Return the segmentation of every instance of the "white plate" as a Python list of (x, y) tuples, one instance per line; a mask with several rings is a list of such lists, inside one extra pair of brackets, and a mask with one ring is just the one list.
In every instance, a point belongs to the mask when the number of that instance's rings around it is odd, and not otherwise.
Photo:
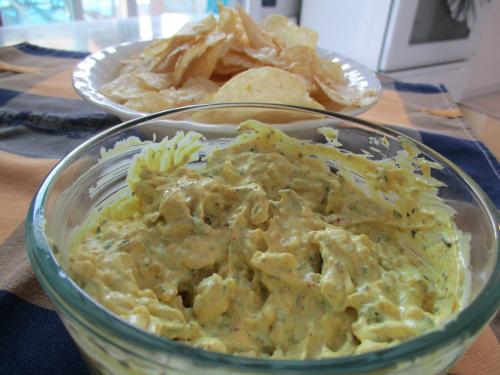
[[(87, 101), (110, 113), (115, 114), (123, 120), (127, 120), (140, 117), (147, 113), (132, 110), (97, 92), (100, 87), (114, 79), (118, 74), (123, 61), (134, 58), (140, 54), (151, 41), (140, 41), (138, 42), (126, 43), (104, 49), (87, 57), (76, 66), (73, 73), (73, 84), (76, 91)], [(377, 99), (368, 106), (340, 111), (350, 115), (357, 115), (366, 111), (378, 101), (381, 89), (381, 85), (375, 73), (357, 62), (336, 53), (323, 50), (318, 50), (321, 57), (330, 59), (341, 64), (345, 76), (348, 81), (348, 85), (364, 89), (373, 89), (377, 94)]]

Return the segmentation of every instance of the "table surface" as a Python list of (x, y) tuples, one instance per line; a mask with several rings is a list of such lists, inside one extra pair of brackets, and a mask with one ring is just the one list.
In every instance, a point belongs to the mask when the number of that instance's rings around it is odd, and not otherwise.
[[(0, 46), (12, 45), (25, 42), (45, 47), (67, 50), (95, 52), (107, 47), (125, 42), (171, 36), (187, 22), (204, 16), (168, 13), (161, 16), (88, 22), (81, 21), (72, 23), (31, 26), (0, 27)], [(8, 194), (0, 195), (0, 205), (4, 214), (0, 216), (0, 243), (22, 225), (30, 201), (40, 181), (53, 164), (53, 160), (30, 159), (14, 156), (10, 159), (4, 158), (4, 164), (0, 166), (0, 171), (6, 173), (10, 178), (0, 178), (4, 186), (11, 187)], [(409, 122), (408, 109), (403, 106), (418, 103), (410, 108), (412, 114), (423, 117), (422, 123), (427, 126), (426, 130), (434, 130), (428, 120), (434, 119), (434, 125), (438, 122), (446, 122), (444, 118), (437, 115), (427, 115), (423, 109), (437, 105), (431, 101), (423, 102), (413, 101), (410, 93), (404, 93), (385, 90), (379, 103), (362, 116), (365, 118), (403, 126)], [(456, 368), (458, 374), (490, 374), (489, 369), (499, 367), (497, 359), (500, 355), (500, 348), (492, 330), (487, 329), (482, 340), (477, 340)], [(477, 136), (500, 158), (500, 121), (494, 121), (483, 115), (470, 110), (463, 109), (464, 120), (469, 123)], [(67, 66), (69, 71), (57, 73), (58, 79), (47, 80), (30, 86), (29, 94), (39, 94), (38, 90), (42, 88), (46, 90), (55, 89), (49, 83), (56, 84), (65, 88), (64, 94), (78, 96), (71, 87), (70, 79), (71, 67)], [(27, 256), (21, 243), (16, 248), (23, 257)], [(28, 264), (26, 258), (24, 263), (14, 261), (13, 265)], [(460, 132), (468, 134), (466, 129), (459, 128)], [(58, 92), (56, 96), (59, 101), (62, 93)], [(478, 366), (483, 366), (486, 370), (479, 371)], [(440, 93), (441, 97), (447, 100), (447, 96)], [(21, 189), (19, 181), (25, 182)], [(454, 128), (451, 123), (449, 130)]]

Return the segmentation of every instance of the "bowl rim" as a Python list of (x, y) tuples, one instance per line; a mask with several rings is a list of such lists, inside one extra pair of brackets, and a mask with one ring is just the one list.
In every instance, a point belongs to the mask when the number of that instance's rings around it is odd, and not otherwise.
[[(195, 105), (166, 110), (121, 123), (105, 130), (81, 144), (55, 165), (41, 184), (32, 201), (25, 224), (25, 238), (27, 245), (29, 258), (35, 273), (43, 288), (59, 309), (97, 336), (108, 342), (108, 331), (125, 342), (130, 341), (144, 349), (176, 355), (205, 366), (215, 366), (222, 365), (246, 371), (270, 369), (279, 373), (298, 371), (315, 371), (328, 370), (332, 374), (348, 373), (361, 370), (368, 371), (395, 365), (402, 360), (410, 360), (437, 350), (454, 341), (465, 342), (470, 335), (480, 330), (493, 316), (500, 306), (500, 241), (499, 212), (485, 193), (468, 175), (452, 162), (426, 145), (395, 130), (380, 124), (339, 113), (296, 106), (264, 103), (219, 103)], [(469, 305), (441, 327), (393, 347), (358, 355), (325, 359), (303, 360), (288, 360), (260, 358), (249, 358), (203, 350), (147, 332), (132, 325), (103, 307), (84, 292), (69, 276), (57, 262), (51, 245), (44, 234), (45, 223), (44, 214), (44, 206), (51, 188), (63, 171), (68, 166), (89, 148), (111, 135), (128, 129), (138, 124), (160, 117), (177, 113), (212, 108), (230, 108), (245, 107), (268, 109), (279, 109), (306, 112), (355, 123), (394, 137), (402, 137), (414, 143), (424, 152), (443, 163), (463, 180), (487, 214), (493, 235), (493, 243), (496, 247), (496, 261), (491, 275), (484, 287)], [(121, 350), (129, 351), (122, 344)]]

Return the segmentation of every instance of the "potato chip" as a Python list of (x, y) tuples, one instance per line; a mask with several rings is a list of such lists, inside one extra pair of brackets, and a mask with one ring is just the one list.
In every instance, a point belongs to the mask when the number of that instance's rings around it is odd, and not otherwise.
[(186, 82), (182, 87), (182, 88), (186, 89), (190, 89), (194, 90), (203, 91), (207, 93), (212, 93), (218, 90), (219, 86), (211, 80), (207, 78), (203, 77), (191, 77), (193, 78), (189, 78)]
[(240, 17), (251, 47), (258, 49), (269, 47), (274, 48), (275, 46), (273, 42), (271, 37), (263, 32), (251, 17), (245, 12), (241, 6), (237, 5), (236, 9)]
[(213, 15), (209, 15), (200, 21), (195, 23), (187, 23), (173, 36), (199, 36), (203, 34), (207, 34), (211, 32), (215, 31), (218, 26), (217, 21)]
[(163, 58), (168, 55), (176, 48), (180, 45), (192, 40), (197, 37), (194, 35), (176, 35), (172, 37), (167, 39), (162, 39), (155, 41), (151, 44), (147, 46), (141, 54), (140, 57), (144, 59), (144, 60), (156, 58)]
[[(245, 70), (245, 68), (241, 65), (224, 64), (222, 60), (219, 60), (216, 65), (213, 74), (217, 76), (218, 77), (231, 76), (241, 72)], [(222, 78), (225, 79), (227, 78)]]
[(325, 75), (327, 77), (331, 80), (331, 82), (338, 84), (343, 85), (345, 84), (345, 80), (342, 68), (339, 64), (330, 60), (325, 59), (321, 59), (320, 62), (322, 71)]
[(133, 98), (126, 101), (125, 104), (128, 108), (141, 112), (155, 112), (163, 110), (170, 108), (175, 107), (174, 103), (158, 93), (154, 92), (149, 92), (142, 95), (143, 96)]
[(282, 67), (287, 70), (304, 78), (308, 83), (308, 91), (313, 95), (317, 90), (316, 78), (328, 85), (335, 84), (344, 84), (344, 79), (342, 69), (339, 64), (332, 61), (321, 59), (316, 52), (316, 51), (306, 46), (295, 46), (284, 49), (279, 57), (283, 63)]
[(122, 66), (120, 67), (119, 74), (120, 75), (132, 73), (143, 72), (150, 72), (151, 70), (149, 66), (149, 64), (146, 64), (143, 58), (139, 57), (135, 59), (122, 61)]
[(233, 35), (227, 34), (224, 39), (220, 40), (217, 44), (207, 49), (202, 55), (192, 62), (186, 71), (185, 74), (186, 77), (200, 77), (209, 78), (214, 71), (216, 64), (220, 57), (226, 54), (231, 45), (233, 39)]
[(170, 107), (164, 108), (164, 109), (195, 104), (205, 99), (205, 98), (209, 93), (206, 87), (198, 86), (193, 86), (186, 88), (181, 88), (177, 89), (173, 87), (165, 90), (160, 91), (160, 95), (166, 102), (171, 103)]
[(198, 23), (188, 23), (181, 28), (175, 35), (170, 38), (158, 40), (146, 47), (141, 55), (146, 58), (151, 58), (160, 56), (164, 57), (179, 45), (191, 40), (198, 38), (216, 29), (217, 25), (217, 21), (213, 15), (209, 15)]
[(232, 46), (230, 47), (234, 50), (240, 50), (240, 51), (249, 46), (250, 43), (241, 19), (240, 15), (235, 10), (228, 7), (224, 7), (221, 3), (218, 3), (219, 15), (219, 30), (228, 34), (233, 35)]
[(158, 72), (168, 72), (172, 71), (171, 67), (174, 66), (179, 57), (193, 45), (198, 41), (203, 38), (203, 35), (183, 35), (181, 36), (174, 36), (171, 38), (167, 39), (168, 43), (165, 43), (162, 51), (154, 54), (146, 50), (140, 55), (139, 59), (142, 59), (142, 63), (148, 67), (148, 69)]
[(226, 66), (227, 65), (222, 65), (219, 61), (215, 67), (213, 74), (213, 78), (216, 80), (221, 80), (223, 81), (227, 79), (227, 76), (231, 76), (236, 74), (244, 70), (245, 69), (241, 69), (241, 67), (232, 65)]
[(315, 51), (306, 46), (293, 46), (285, 49), (279, 54), (280, 67), (295, 74), (302, 76), (306, 80), (308, 81), (308, 86), (312, 86), (315, 85), (314, 78), (317, 74), (315, 68), (318, 64), (318, 57)]
[(160, 74), (148, 72), (139, 72), (134, 75), (140, 80), (141, 86), (142, 86), (148, 89), (155, 90), (161, 90), (166, 88), (172, 85), (172, 79), (171, 74)]
[(214, 72), (215, 74), (224, 75), (231, 75), (242, 72), (242, 71), (253, 68), (263, 66), (263, 64), (247, 55), (242, 52), (240, 52), (229, 50), (217, 63)]
[(98, 91), (119, 103), (122, 103), (127, 100), (133, 98), (140, 97), (146, 93), (154, 90), (145, 86), (143, 82), (133, 73), (127, 73), (129, 74), (120, 75), (114, 80), (101, 87)]
[(283, 48), (297, 46), (305, 46), (315, 50), (317, 43), (318, 37), (317, 33), (310, 29), (298, 26), (286, 16), (275, 14), (273, 14), (264, 19), (260, 24), (262, 29), (276, 38), (279, 44)]
[(217, 26), (217, 20), (211, 15), (196, 23), (188, 23), (176, 34), (170, 38), (164, 39), (154, 42), (145, 49), (139, 58), (143, 65), (147, 66), (149, 70), (159, 73), (164, 72), (170, 72), (179, 58), (181, 53), (188, 50), (188, 49), (207, 34), (215, 30)]
[(248, 70), (234, 77), (223, 85), (218, 91), (214, 97), (212, 102), (254, 102), (261, 101), (275, 103), (300, 105), (309, 106), (313, 108), (323, 108), (319, 104), (314, 101), (309, 95), (302, 81), (295, 75), (280, 69), (272, 67), (262, 67)]
[(214, 93), (219, 87), (207, 78), (199, 77), (191, 78), (186, 82), (182, 88), (177, 89), (173, 86), (159, 92), (142, 92), (139, 96), (128, 99), (125, 103), (126, 106), (132, 109), (143, 112), (153, 112), (181, 106), (189, 105), (197, 103), (205, 99), (210, 94)]
[(193, 77), (186, 82), (183, 87), (174, 91), (170, 89), (170, 92), (163, 91), (160, 93), (179, 106), (184, 105), (188, 105), (195, 104), (201, 101), (209, 94), (213, 93), (217, 91), (219, 87), (208, 79), (201, 77)]
[(376, 99), (376, 93), (372, 90), (367, 90), (361, 91), (354, 87), (350, 87), (338, 85), (334, 85), (331, 87), (318, 79), (315, 80), (323, 96), (321, 99), (324, 103), (326, 98), (339, 105), (342, 107), (356, 107), (367, 106), (373, 103)]
[(247, 54), (240, 52), (229, 51), (221, 60), (224, 65), (228, 66), (232, 65), (239, 66), (245, 69), (249, 69), (257, 67), (263, 64), (252, 58)]
[(165, 57), (156, 57), (149, 60), (150, 70), (157, 73), (168, 73), (173, 72), (178, 61), (182, 57), (184, 53), (192, 47), (192, 43), (187, 42), (179, 45), (174, 49)]
[(184, 74), (187, 69), (192, 62), (203, 54), (208, 48), (213, 46), (222, 41), (227, 37), (227, 34), (221, 32), (215, 31), (215, 32), (208, 34), (205, 39), (194, 45), (190, 48), (180, 57), (175, 66), (173, 77), (173, 85), (177, 87), (182, 84), (183, 80)]
[(264, 65), (279, 66), (280, 62), (278, 58), (278, 52), (275, 48), (265, 47), (257, 50), (248, 48), (244, 48), (244, 53), (249, 56), (253, 59), (259, 61)]
[[(248, 70), (235, 76), (223, 85), (211, 98), (210, 103), (233, 102), (261, 102), (285, 104), (297, 105), (311, 108), (324, 109), (321, 105), (310, 97), (301, 79), (293, 74), (277, 68), (271, 67), (262, 67)], [(209, 121), (212, 123), (222, 123), (230, 121), (237, 123), (237, 119), (250, 116), (259, 119), (269, 121), (275, 123), (279, 120), (283, 120), (283, 116), (273, 117), (277, 114), (273, 111), (263, 111), (259, 109), (253, 110), (244, 110), (239, 109), (238, 111), (230, 110), (226, 111), (216, 110), (209, 112), (204, 112), (204, 117), (197, 117), (193, 118), (198, 121)]]
[(173, 76), (173, 85), (177, 87), (177, 86), (181, 85), (184, 74), (189, 65), (193, 61), (204, 53), (208, 47), (205, 43), (200, 43), (195, 45), (190, 48), (183, 54), (179, 58), (175, 65)]

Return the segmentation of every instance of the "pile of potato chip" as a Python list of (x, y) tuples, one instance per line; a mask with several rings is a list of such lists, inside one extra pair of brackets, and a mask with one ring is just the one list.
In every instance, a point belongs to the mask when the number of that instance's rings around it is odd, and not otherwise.
[(313, 108), (339, 110), (348, 107), (359, 107), (368, 105), (376, 99), (376, 93), (370, 90), (360, 90), (347, 86), (340, 66), (335, 62), (320, 58), (316, 50), (317, 34), (310, 29), (298, 26), (286, 17), (279, 15), (271, 15), (258, 24), (239, 6), (237, 10), (219, 5), (219, 20), (211, 15), (198, 23), (188, 24), (175, 35), (169, 38), (156, 41), (147, 47), (140, 56), (125, 63), (116, 79), (101, 87), (100, 92), (128, 108), (142, 112), (153, 112), (170, 108), (201, 103), (240, 102), (265, 102), (298, 105)]

